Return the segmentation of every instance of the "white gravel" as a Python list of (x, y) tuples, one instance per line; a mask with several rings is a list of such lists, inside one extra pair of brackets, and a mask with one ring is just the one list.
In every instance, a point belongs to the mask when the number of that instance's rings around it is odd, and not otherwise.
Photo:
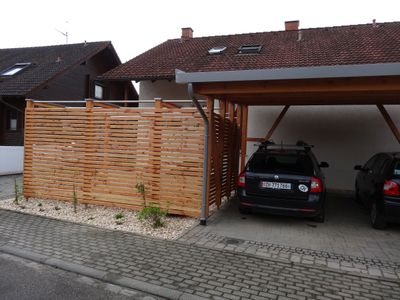
[[(197, 220), (193, 218), (174, 216), (169, 216), (162, 218), (165, 224), (164, 227), (153, 229), (149, 221), (142, 221), (138, 219), (138, 212), (134, 210), (93, 205), (88, 205), (86, 208), (85, 205), (78, 204), (77, 209), (77, 213), (74, 212), (72, 203), (60, 201), (33, 199), (19, 201), (19, 205), (14, 204), (13, 199), (9, 199), (0, 201), (0, 208), (27, 213), (29, 214), (45, 216), (62, 220), (66, 220), (78, 223), (88, 224), (103, 228), (112, 229), (131, 232), (164, 239), (172, 240), (177, 238), (187, 230), (197, 224)], [(118, 225), (115, 216), (119, 213), (123, 213), (123, 218), (119, 220), (123, 223)]]

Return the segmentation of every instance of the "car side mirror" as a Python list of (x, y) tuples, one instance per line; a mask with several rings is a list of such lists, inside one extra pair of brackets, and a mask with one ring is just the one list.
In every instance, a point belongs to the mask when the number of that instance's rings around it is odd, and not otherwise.
[(319, 167), (322, 168), (328, 168), (329, 167), (329, 163), (328, 163), (324, 161), (322, 161), (321, 163), (320, 161)]

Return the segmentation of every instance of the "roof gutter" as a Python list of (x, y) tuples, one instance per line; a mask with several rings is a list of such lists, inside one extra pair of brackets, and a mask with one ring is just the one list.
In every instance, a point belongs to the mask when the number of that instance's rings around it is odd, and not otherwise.
[(225, 71), (207, 72), (195, 72), (189, 73), (176, 69), (175, 72), (176, 82), (181, 84), (192, 83), (215, 82), (255, 81), (270, 80), (283, 80), (306, 79), (357, 77), (395, 76), (400, 74), (400, 63), (380, 63), (378, 64), (339, 65), (331, 66), (305, 67), (250, 70)]
[(207, 194), (207, 184), (208, 162), (208, 143), (209, 121), (207, 116), (199, 102), (196, 98), (194, 94), (193, 87), (192, 83), (188, 83), (188, 91), (189, 95), (204, 121), (204, 139), (203, 162), (203, 167), (202, 190), (202, 201), (201, 206), (200, 225), (206, 225), (207, 215), (206, 216)]

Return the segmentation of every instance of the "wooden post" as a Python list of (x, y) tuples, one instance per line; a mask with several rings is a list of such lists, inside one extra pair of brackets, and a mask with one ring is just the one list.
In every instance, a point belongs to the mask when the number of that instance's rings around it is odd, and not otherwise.
[(209, 214), (210, 198), (211, 174), (212, 166), (212, 160), (214, 156), (214, 167), (215, 165), (215, 159), (213, 151), (214, 149), (213, 145), (214, 137), (213, 139), (214, 133), (214, 99), (211, 97), (207, 97), (207, 111), (209, 122), (208, 143), (208, 155), (207, 168), (208, 172), (207, 177), (207, 197), (206, 212), (206, 216), (210, 215)]
[(384, 118), (387, 124), (391, 130), (400, 145), (400, 133), (398, 129), (387, 111), (383, 105), (381, 104), (376, 105)]
[(228, 166), (227, 179), (226, 183), (227, 185), (225, 195), (226, 197), (230, 197), (232, 189), (232, 187), (233, 163), (232, 165), (234, 154), (234, 126), (235, 128), (234, 119), (234, 103), (229, 101), (228, 104), (229, 110), (228, 114), (229, 118), (229, 126), (228, 147)]
[(92, 142), (93, 140), (93, 116), (94, 100), (86, 100), (86, 117), (85, 140), (85, 153), (84, 151), (85, 161), (83, 173), (83, 185), (82, 189), (83, 195), (83, 202), (85, 203), (89, 202), (93, 200), (92, 193), (92, 187), (91, 185), (93, 173), (93, 169), (91, 163), (93, 156), (91, 155), (94, 151)]
[(286, 105), (281, 112), (278, 117), (275, 121), (270, 129), (264, 139), (264, 141), (268, 141), (272, 136), (275, 130), (284, 116), (288, 110), (290, 106), (291, 105)]
[(247, 105), (243, 105), (242, 110), (242, 115), (241, 134), (241, 148), (240, 167), (240, 172), (244, 171), (246, 159), (247, 143), (247, 136), (248, 116), (248, 107)]
[(24, 120), (25, 127), (24, 134), (24, 157), (23, 180), (23, 185), (24, 187), (23, 192), (26, 199), (30, 198), (32, 195), (32, 163), (33, 165), (32, 144), (27, 141), (27, 135), (31, 131), (29, 130), (30, 124), (28, 121), (29, 116), (33, 113), (34, 107), (34, 102), (31, 100), (27, 100), (26, 103), (25, 113)]

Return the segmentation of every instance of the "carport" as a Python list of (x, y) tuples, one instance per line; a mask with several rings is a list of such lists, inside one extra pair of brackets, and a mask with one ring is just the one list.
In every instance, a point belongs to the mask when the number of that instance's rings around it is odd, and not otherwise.
[[(176, 69), (176, 83), (188, 84), (194, 103), (204, 119), (208, 146), (204, 148), (204, 167), (203, 188), (203, 198), (202, 221), (203, 225), (208, 215), (209, 206), (215, 203), (219, 207), (221, 194), (213, 195), (212, 185), (217, 192), (224, 183), (217, 181), (223, 167), (218, 161), (228, 159), (231, 166), (230, 172), (234, 172), (233, 177), (237, 175), (236, 169), (242, 170), (245, 164), (246, 142), (262, 141), (270, 139), (290, 106), (331, 105), (376, 105), (396, 139), (400, 144), (400, 132), (383, 105), (389, 105), (400, 104), (400, 63), (382, 63), (378, 64), (343, 65), (255, 70), (228, 71), (187, 73)], [(253, 105), (272, 106), (285, 106), (264, 137), (247, 137), (248, 107)], [(240, 136), (230, 135), (232, 145), (239, 145), (240, 151), (232, 149), (226, 158), (220, 155), (218, 151), (218, 138), (215, 137), (217, 128), (215, 121), (214, 104), (216, 98), (219, 102), (219, 114), (223, 120), (227, 119), (236, 125)], [(207, 113), (197, 102), (198, 97), (208, 99)], [(236, 137), (241, 140), (235, 141)]]

